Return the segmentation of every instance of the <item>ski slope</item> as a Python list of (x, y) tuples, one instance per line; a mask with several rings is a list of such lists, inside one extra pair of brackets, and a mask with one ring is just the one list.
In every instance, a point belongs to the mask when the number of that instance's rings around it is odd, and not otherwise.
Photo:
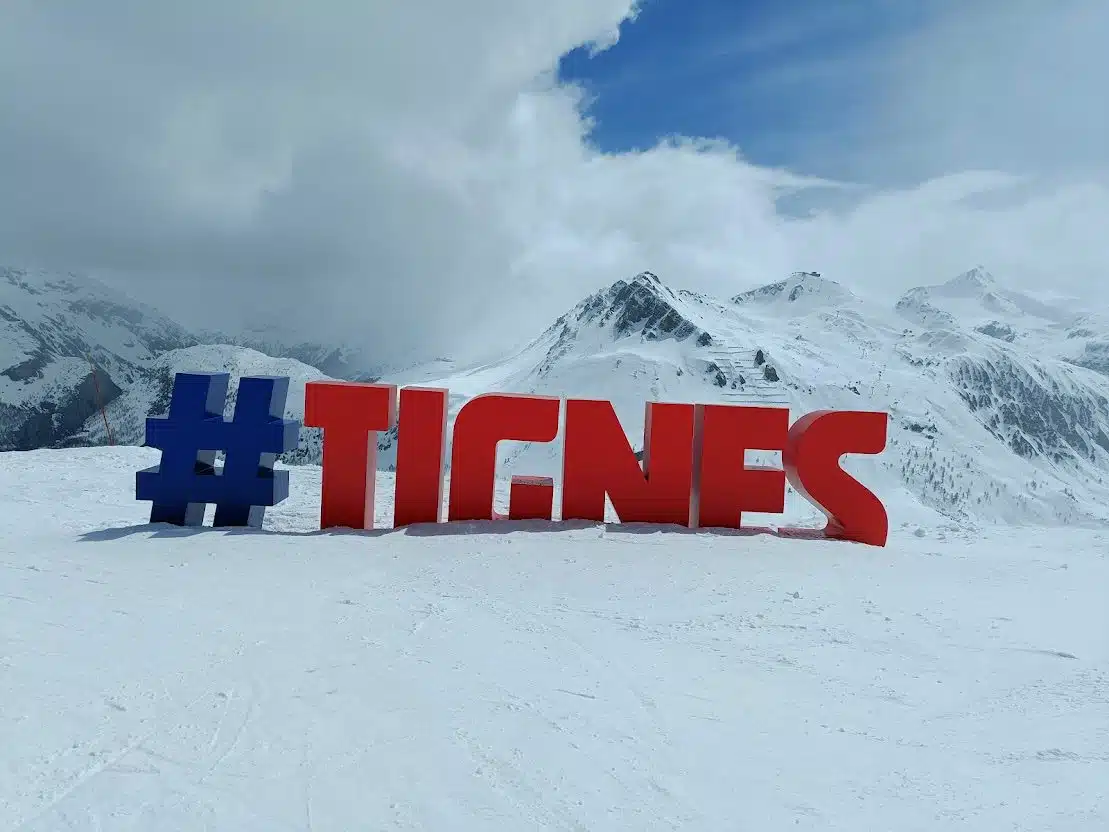
[[(316, 533), (320, 469), (295, 467), (290, 501), (270, 511), (260, 533), (145, 526), (148, 505), (133, 501), (134, 470), (156, 462), (157, 452), (139, 447), (0, 453), (0, 829), (39, 832), (64, 830), (252, 832), (386, 830), (752, 830), (928, 830), (1100, 831), (1109, 828), (1109, 529), (1019, 529), (901, 525), (894, 505), (890, 547), (626, 527), (475, 524), (354, 533)], [(378, 520), (389, 521), (389, 473), (380, 473)]]

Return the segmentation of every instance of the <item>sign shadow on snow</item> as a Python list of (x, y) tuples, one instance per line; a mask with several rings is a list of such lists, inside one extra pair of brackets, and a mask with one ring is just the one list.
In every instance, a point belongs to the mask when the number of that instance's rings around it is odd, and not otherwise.
[(765, 536), (793, 539), (820, 540), (826, 539), (822, 531), (815, 529), (774, 529), (765, 527), (723, 528), (690, 528), (682, 526), (639, 523), (597, 523), (590, 521), (498, 520), (414, 524), (399, 529), (391, 528), (359, 529), (336, 528), (304, 531), (265, 528), (196, 526), (180, 526), (164, 523), (146, 523), (84, 532), (79, 539), (83, 542), (107, 542), (142, 535), (154, 538), (183, 538), (202, 534), (221, 533), (225, 535), (269, 535), (283, 537), (331, 537), (350, 536), (374, 538), (395, 534), (417, 537), (457, 536), (462, 535), (555, 534), (594, 529), (616, 535), (697, 535), (723, 538)]

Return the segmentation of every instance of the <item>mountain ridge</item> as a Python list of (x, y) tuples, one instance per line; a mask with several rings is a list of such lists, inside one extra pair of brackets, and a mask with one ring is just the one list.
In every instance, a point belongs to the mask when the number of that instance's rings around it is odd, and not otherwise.
[[(848, 457), (844, 465), (883, 482), (886, 489), (908, 488), (922, 505), (944, 514), (1016, 522), (1029, 517), (1060, 522), (1107, 521), (1105, 472), (1109, 469), (1109, 378), (1066, 360), (1066, 331), (1054, 322), (1020, 313), (1030, 326), (1011, 341), (984, 333), (950, 315), (931, 320), (907, 320), (903, 309), (882, 310), (816, 273), (805, 273), (737, 295), (726, 304), (691, 292), (671, 290), (649, 273), (593, 294), (563, 315), (537, 339), (501, 363), (447, 371), (445, 375), (387, 376), (384, 381), (442, 386), (452, 390), (452, 415), (471, 394), (496, 390), (593, 397), (612, 400), (632, 442), (640, 443), (644, 400), (719, 402), (787, 406), (796, 414), (824, 408), (885, 410), (891, 414), (890, 446), (880, 461)], [(533, 473), (557, 473), (559, 442), (546, 446), (512, 446), (503, 452), (500, 463)], [(972, 270), (947, 282), (954, 295), (1009, 294), (984, 270)], [(636, 326), (620, 326), (626, 293), (633, 290), (639, 314), (627, 316)], [(668, 333), (650, 325), (672, 312)], [(391, 438), (384, 438), (382, 460), (390, 460)]]
[(58, 443), (121, 394), (125, 388), (143, 375), (145, 365), (163, 352), (196, 344), (196, 337), (151, 307), (136, 303), (109, 287), (89, 278), (0, 266), (0, 450), (24, 450)]

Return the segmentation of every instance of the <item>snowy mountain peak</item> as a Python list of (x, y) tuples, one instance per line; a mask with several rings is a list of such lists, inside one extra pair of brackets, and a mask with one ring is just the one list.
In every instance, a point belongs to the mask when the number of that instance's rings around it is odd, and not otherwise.
[(788, 279), (756, 288), (733, 296), (731, 302), (738, 305), (753, 304), (795, 305), (799, 303), (806, 308), (817, 306), (838, 305), (855, 300), (855, 296), (847, 289), (837, 282), (824, 277), (818, 272), (801, 272), (792, 273)]
[(937, 288), (943, 290), (943, 294), (950, 296), (977, 297), (998, 290), (998, 284), (994, 276), (982, 266), (979, 265), (951, 279)]
[(609, 287), (586, 298), (558, 322), (555, 326), (580, 327), (590, 325), (610, 329), (615, 339), (638, 333), (646, 340), (657, 340), (668, 337), (683, 341), (700, 330), (690, 319), (691, 315), (685, 308), (685, 302), (652, 272), (642, 272), (629, 281), (618, 280)]
[[(191, 334), (156, 310), (138, 302), (94, 279), (76, 274), (61, 275), (39, 270), (33, 271), (0, 265), (0, 317), (30, 336), (33, 328), (36, 336), (45, 339), (45, 348), (55, 354), (84, 356), (99, 347), (132, 360), (138, 360), (195, 340)], [(52, 330), (48, 338), (45, 332), (46, 328)]]
[[(633, 284), (646, 286), (652, 288), (658, 288), (665, 291), (666, 288), (658, 276), (649, 271), (643, 271), (636, 275), (630, 282)], [(619, 283), (624, 281), (616, 281)]]
[(1073, 325), (1079, 316), (1067, 306), (1048, 302), (1029, 294), (1004, 287), (983, 266), (977, 266), (944, 283), (914, 288), (904, 294), (895, 308), (903, 317), (922, 327), (951, 329), (965, 326), (987, 335), (1011, 342), (1034, 329), (1058, 325)]

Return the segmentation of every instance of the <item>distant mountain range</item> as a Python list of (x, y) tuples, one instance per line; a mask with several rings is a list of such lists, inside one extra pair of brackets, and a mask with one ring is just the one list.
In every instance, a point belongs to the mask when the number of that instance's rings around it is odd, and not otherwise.
[(250, 373), (278, 372), (297, 378), (330, 375), (362, 380), (376, 379), (379, 369), (362, 362), (357, 350), (282, 339), (276, 331), (250, 332), (234, 336), (210, 332), (190, 332), (156, 310), (143, 305), (90, 278), (0, 267), (0, 451), (104, 443), (109, 439), (99, 410), (105, 406), (114, 442), (140, 443), (147, 407), (167, 401), (170, 380), (177, 369), (249, 368)]
[[(189, 332), (160, 314), (90, 280), (0, 269), (0, 450), (106, 443), (108, 439), (101, 403), (115, 443), (141, 444), (145, 416), (165, 410), (173, 373), (184, 370), (289, 375), (294, 382), (287, 415), (301, 419), (305, 381), (333, 377), (441, 386), (451, 389), (451, 416), (472, 395), (498, 390), (605, 398), (613, 402), (636, 448), (642, 441), (643, 403), (648, 400), (748, 403), (791, 407), (796, 415), (823, 407), (885, 410), (891, 414), (890, 445), (878, 459), (849, 457), (844, 463), (895, 503), (902, 518), (924, 515), (981, 521), (1069, 523), (1109, 521), (1109, 321), (1086, 311), (1005, 288), (981, 266), (940, 284), (909, 290), (892, 309), (856, 296), (845, 287), (814, 273), (801, 273), (726, 300), (672, 288), (650, 272), (620, 281), (582, 300), (523, 349), (494, 363), (463, 368), (446, 361), (390, 372), (347, 347), (300, 343), (277, 330), (228, 336)], [(501, 459), (515, 471), (538, 474), (556, 471), (560, 445), (505, 445)], [(319, 462), (319, 432), (306, 428), (288, 463)], [(394, 460), (395, 433), (380, 436), (380, 467)], [(795, 511), (806, 510), (795, 494), (790, 496)]]

